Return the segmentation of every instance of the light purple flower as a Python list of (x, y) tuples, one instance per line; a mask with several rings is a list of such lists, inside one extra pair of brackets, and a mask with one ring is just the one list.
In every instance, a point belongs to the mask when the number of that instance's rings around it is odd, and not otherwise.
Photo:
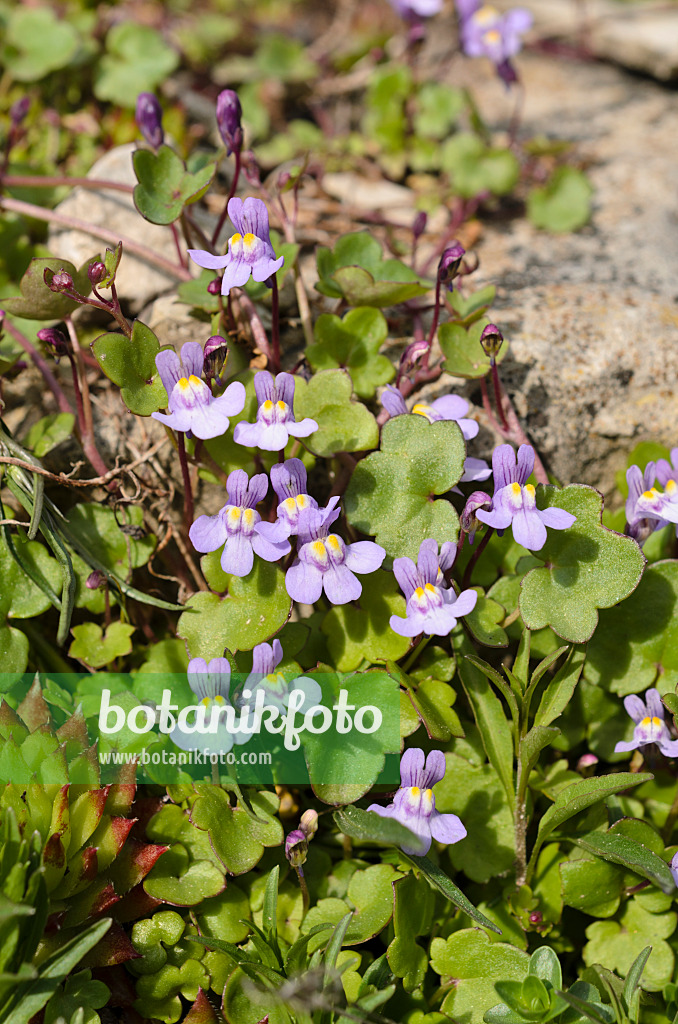
[(301, 460), (294, 458), (273, 465), (270, 472), (271, 482), (279, 500), (276, 523), (261, 522), (256, 525), (255, 531), (273, 543), (281, 543), (297, 532), (299, 517), (305, 508), (318, 508), (318, 502), (307, 493), (307, 472)]
[(515, 8), (503, 13), (488, 4), (481, 4), (481, 0), (457, 0), (457, 8), (460, 19), (460, 34), (463, 50), (470, 57), (488, 57), (501, 70), (520, 51), (522, 44), (521, 35), (530, 29), (533, 21), (532, 13), (523, 8)]
[(385, 807), (373, 803), (367, 808), (383, 817), (393, 818), (412, 831), (417, 839), (417, 846), (402, 846), (403, 853), (425, 857), (434, 839), (445, 844), (450, 845), (462, 840), (468, 833), (458, 816), (451, 813), (440, 813), (435, 808), (434, 786), (443, 779), (446, 771), (445, 755), (439, 750), (430, 751), (425, 761), (424, 751), (419, 748), (411, 748), (404, 752), (400, 765), (401, 783), (392, 803)]
[(220, 397), (214, 398), (209, 387), (201, 378), (204, 361), (203, 349), (198, 342), (187, 342), (182, 346), (180, 359), (173, 350), (167, 349), (158, 353), (155, 360), (158, 371), (168, 396), (168, 414), (153, 412), (152, 417), (172, 428), (204, 440), (221, 436), (228, 430), (230, 418), (241, 412), (244, 407), (246, 395), (244, 385), (236, 381), (230, 384)]
[(678, 887), (678, 851), (673, 856), (669, 866), (674, 880), (674, 882)]
[(389, 0), (392, 7), (398, 15), (407, 20), (412, 21), (417, 21), (422, 18), (432, 17), (442, 9), (443, 4), (443, 0)]
[(330, 526), (339, 516), (340, 510), (335, 507), (340, 498), (334, 497), (325, 509), (307, 508), (300, 514), (298, 525), (299, 542), (297, 558), (286, 574), (286, 589), (293, 600), (311, 605), (320, 598), (323, 589), (331, 604), (340, 605), (358, 599), (362, 592), (362, 585), (354, 574), (370, 573), (380, 568), (386, 554), (382, 547), (371, 541), (360, 541), (347, 545), (342, 538), (330, 531)]
[(305, 418), (299, 422), (295, 420), (293, 408), (294, 403), (295, 377), (287, 372), (278, 373), (275, 378), (267, 371), (259, 371), (254, 378), (254, 385), (258, 401), (258, 407), (255, 423), (241, 422), (235, 427), (234, 440), (239, 444), (250, 447), (257, 447), (266, 451), (283, 451), (290, 437), (307, 437), (318, 429), (318, 423), (310, 418)]
[[(668, 522), (678, 524), (678, 484), (673, 477), (666, 479), (663, 493), (654, 486), (642, 492), (636, 501), (635, 510), (635, 515), (640, 517), (658, 520), (657, 527), (664, 525)], [(666, 459), (661, 461), (666, 463)]]
[(651, 744), (656, 744), (664, 755), (668, 757), (678, 756), (678, 740), (673, 740), (664, 721), (664, 708), (658, 691), (655, 687), (646, 690), (644, 702), (638, 695), (630, 695), (624, 698), (624, 706), (627, 712), (634, 722), (634, 732), (632, 741), (619, 741), (615, 747), (615, 752), (630, 751)]
[[(189, 685), (199, 700), (200, 710), (191, 723), (187, 722), (183, 729), (180, 718), (170, 733), (170, 739), (183, 750), (191, 750), (196, 748), (214, 753), (229, 752), (233, 746), (234, 738), (229, 730), (221, 712), (232, 706), (229, 698), (231, 669), (229, 661), (224, 657), (212, 659), (208, 665), (204, 658), (194, 658), (189, 662), (187, 673)], [(215, 731), (199, 732), (193, 726), (197, 723), (198, 715), (202, 716), (201, 728), (208, 729), (212, 720), (218, 721)]]
[[(465, 439), (472, 439), (478, 434), (479, 426), (475, 420), (468, 418), (464, 418), (469, 409), (469, 403), (460, 396), (451, 394), (439, 398), (430, 403), (422, 402), (417, 402), (411, 410), (412, 414), (424, 416), (431, 423), (443, 420), (452, 420), (458, 423)], [(392, 385), (387, 385), (381, 396), (381, 403), (392, 417), (409, 413), (404, 398), (398, 389)]]
[(288, 541), (275, 545), (254, 531), (261, 518), (255, 507), (266, 495), (268, 488), (267, 474), (257, 474), (249, 481), (244, 469), (233, 470), (227, 479), (227, 503), (216, 516), (200, 515), (190, 528), (189, 536), (196, 550), (202, 553), (214, 551), (225, 544), (221, 559), (221, 565), (224, 572), (240, 577), (247, 576), (252, 569), (255, 552), (266, 561), (276, 561), (291, 551)]
[(257, 690), (262, 690), (265, 696), (265, 706), (275, 706), (282, 714), (286, 711), (292, 690), (301, 690), (305, 695), (305, 701), (296, 713), (303, 715), (311, 708), (319, 704), (322, 699), (322, 691), (320, 685), (314, 680), (308, 677), (300, 676), (288, 682), (283, 673), (275, 671), (283, 656), (282, 646), (278, 639), (274, 639), (272, 644), (264, 643), (255, 646), (253, 650), (253, 667), (245, 682), (244, 689), (250, 691), (251, 695), (248, 699), (249, 705), (255, 705)]
[(654, 462), (649, 462), (643, 472), (636, 464), (628, 468), (626, 475), (628, 493), (625, 509), (627, 523), (625, 532), (634, 539), (642, 547), (651, 534), (667, 524), (667, 520), (663, 519), (657, 512), (646, 506), (644, 510), (640, 511), (638, 504), (643, 495), (656, 493), (654, 486), (656, 479), (656, 466)]
[(562, 509), (554, 507), (543, 510), (537, 509), (535, 488), (527, 482), (534, 465), (534, 449), (525, 443), (519, 447), (517, 459), (511, 445), (505, 444), (494, 449), (492, 461), (495, 486), (492, 511), (477, 510), (476, 519), (503, 532), (510, 524), (515, 542), (530, 550), (540, 550), (548, 538), (546, 528), (567, 529), (576, 521), (576, 516)]
[(228, 214), (237, 231), (229, 239), (227, 253), (220, 257), (203, 250), (188, 250), (189, 256), (198, 266), (213, 270), (224, 269), (221, 291), (226, 296), (232, 287), (243, 287), (251, 275), (256, 282), (267, 282), (284, 264), (284, 256), (277, 259), (270, 240), (268, 211), (264, 203), (253, 196), (243, 200), (234, 196), (228, 203)]
[(406, 618), (392, 615), (390, 619), (391, 630), (404, 637), (415, 637), (422, 633), (430, 635), (447, 636), (456, 625), (458, 618), (471, 612), (475, 606), (478, 594), (475, 590), (466, 590), (459, 595), (445, 584), (444, 572), (452, 566), (456, 556), (456, 546), (450, 542), (443, 543), (439, 555), (437, 542), (432, 539), (425, 539), (420, 546), (417, 565), (408, 557), (394, 559), (393, 571), (406, 599)]

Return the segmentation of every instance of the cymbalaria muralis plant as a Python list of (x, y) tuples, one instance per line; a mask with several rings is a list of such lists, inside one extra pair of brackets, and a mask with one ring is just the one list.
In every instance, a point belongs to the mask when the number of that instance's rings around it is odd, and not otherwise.
[[(356, 13), (341, 4), (309, 47), (288, 29), (301, 6), (143, 4), (143, 18), (118, 18), (113, 5), (0, 5), (3, 33), (0, 298), (0, 1021), (10, 1024), (332, 1024), (336, 1022), (650, 1024), (678, 1021), (678, 796), (676, 767), (678, 698), (678, 448), (642, 445), (629, 453), (609, 508), (593, 486), (557, 480), (513, 402), (510, 293), (489, 320), (495, 287), (475, 287), (477, 226), (488, 212), (526, 210), (538, 229), (574, 231), (588, 220), (590, 185), (557, 144), (521, 139), (519, 52), (535, 38), (530, 12), (457, 0), (454, 17), (440, 0), (398, 0)], [(489, 60), (516, 104), (506, 144), (468, 91), (431, 73), (424, 60), (428, 35), (440, 31), (460, 60)], [(354, 216), (350, 202), (325, 206), (325, 172), (356, 173), (414, 185), (411, 223)], [(73, 186), (118, 198), (138, 227), (121, 238), (116, 221), (74, 218), (60, 200)], [(88, 258), (74, 262), (39, 223), (76, 230), (91, 241)], [(113, 144), (134, 182), (111, 181), (91, 163)], [(165, 283), (157, 306), (134, 300), (135, 285), (148, 268)], [(193, 123), (189, 111), (206, 109), (210, 124)]]

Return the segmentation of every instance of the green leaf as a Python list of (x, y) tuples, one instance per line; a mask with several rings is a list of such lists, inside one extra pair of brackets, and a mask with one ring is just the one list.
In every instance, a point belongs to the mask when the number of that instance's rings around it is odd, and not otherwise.
[(225, 879), (223, 873), (211, 862), (204, 860), (194, 861), (186, 866), (186, 861), (173, 855), (175, 850), (174, 846), (160, 858), (144, 881), (144, 889), (149, 896), (175, 906), (188, 906), (203, 905), (203, 901), (218, 895), (225, 889)]
[(636, 959), (631, 966), (626, 977), (623, 992), (623, 1000), (627, 1007), (631, 1008), (633, 999), (636, 999), (639, 992), (642, 975), (652, 950), (652, 946), (646, 946), (638, 955)]
[(575, 643), (583, 643), (590, 639), (598, 623), (598, 609), (612, 606), (628, 597), (637, 586), (643, 572), (645, 561), (636, 541), (601, 526), (603, 499), (599, 492), (584, 485), (574, 484), (561, 490), (550, 486), (538, 489), (538, 505), (544, 508), (553, 507), (562, 508), (576, 516), (576, 522), (567, 530), (550, 530), (546, 543), (535, 555), (546, 563), (546, 567), (533, 569), (524, 577), (520, 599), (521, 614), (526, 625), (534, 630), (549, 626), (561, 637)]
[(306, 349), (306, 356), (312, 368), (317, 371), (332, 368), (343, 368), (349, 371), (356, 394), (362, 398), (372, 398), (378, 386), (393, 380), (395, 369), (387, 357), (379, 354), (379, 350), (386, 340), (388, 331), (386, 320), (380, 310), (370, 307), (360, 307), (348, 311), (342, 319), (332, 314), (321, 314), (314, 325), (315, 343)]
[(3, 310), (13, 315), (31, 320), (60, 320), (78, 308), (78, 303), (63, 294), (51, 291), (45, 282), (44, 277), (46, 270), (48, 278), (62, 270), (70, 274), (74, 283), (74, 290), (86, 297), (92, 289), (87, 275), (87, 271), (91, 258), (78, 271), (70, 261), (54, 257), (37, 257), (32, 259), (19, 284), (21, 296), (13, 298), (2, 298)]
[(360, 461), (355, 469), (345, 497), (346, 514), (350, 523), (367, 535), (376, 536), (376, 540), (393, 557), (408, 556), (416, 561), (421, 540), (432, 538), (439, 542), (457, 540), (459, 526), (457, 513), (449, 501), (434, 500), (434, 496), (446, 493), (461, 478), (465, 453), (463, 437), (457, 424), (452, 421), (441, 421), (431, 424), (422, 416), (404, 415), (389, 420), (382, 429), (381, 450)]
[(428, 858), (407, 854), (406, 859), (412, 862), (422, 873), (431, 885), (474, 920), (486, 928), (500, 935), (502, 931), (475, 907), (462, 892), (442, 870), (438, 865), (432, 862)]
[(565, 662), (552, 679), (549, 680), (544, 690), (534, 721), (535, 726), (546, 726), (560, 716), (567, 706), (573, 694), (582, 671), (587, 654), (584, 649), (572, 647)]
[(675, 958), (672, 948), (666, 940), (675, 930), (677, 918), (675, 913), (653, 914), (643, 909), (636, 898), (628, 901), (618, 921), (600, 921), (592, 924), (585, 930), (588, 941), (583, 950), (584, 961), (588, 965), (600, 963), (624, 976), (629, 972), (634, 961), (648, 945), (652, 946), (652, 952), (647, 962), (643, 976), (643, 989), (652, 992), (659, 992), (672, 976)]
[(467, 1024), (483, 1024), (483, 1014), (496, 1004), (497, 998), (494, 986), (495, 979), (522, 981), (528, 971), (529, 957), (523, 951), (507, 943), (491, 941), (488, 936), (477, 928), (469, 928), (456, 931), (446, 939), (435, 937), (431, 944), (431, 968), (443, 977), (456, 979), (441, 1007), (441, 1011), (454, 1020), (462, 1020)]
[(430, 930), (434, 905), (434, 893), (422, 878), (418, 879), (411, 873), (393, 884), (395, 905), (393, 922), (395, 935), (387, 950), (388, 965), (395, 976), (402, 978), (406, 992), (422, 986), (428, 967), (428, 957), (426, 951), (414, 941), (417, 935), (425, 935)]
[(393, 818), (383, 817), (375, 812), (363, 810), (357, 807), (349, 805), (334, 812), (334, 821), (342, 833), (354, 839), (362, 841), (373, 841), (381, 844), (397, 846), (408, 845), (417, 845), (417, 841), (411, 830)]
[(112, 662), (115, 658), (124, 656), (132, 652), (131, 634), (136, 630), (133, 625), (117, 622), (111, 623), (104, 633), (100, 625), (92, 622), (86, 622), (73, 627), (72, 632), (75, 639), (69, 648), (69, 656), (77, 659), (94, 668), (100, 668)]
[(599, 625), (588, 646), (585, 676), (590, 681), (622, 696), (643, 691), (659, 682), (662, 692), (669, 692), (678, 686), (678, 617), (675, 612), (678, 601), (678, 561), (668, 560), (648, 566), (635, 592), (620, 605), (601, 612)]
[[(83, 551), (90, 551), (96, 555), (96, 560), (107, 570), (125, 579), (132, 569), (146, 565), (155, 548), (156, 540), (153, 534), (134, 539), (133, 532), (143, 528), (143, 510), (138, 506), (128, 507), (125, 520), (117, 517), (113, 509), (93, 503), (74, 505), (68, 512), (68, 531), (78, 542), (78, 552), (84, 558)], [(123, 523), (132, 529), (131, 534), (122, 531)]]
[(94, 93), (97, 99), (134, 109), (139, 92), (153, 92), (179, 65), (179, 55), (165, 43), (161, 35), (152, 28), (125, 19), (111, 28), (106, 37), (106, 52), (97, 63), (94, 86)]
[(467, 105), (467, 100), (463, 90), (430, 80), (420, 87), (417, 95), (413, 125), (415, 134), (441, 140), (447, 137), (461, 114)]
[(309, 382), (297, 376), (294, 399), (294, 414), (298, 421), (305, 417), (310, 417), (318, 423), (318, 430), (305, 440), (306, 446), (315, 454), (327, 457), (339, 452), (361, 451), (376, 447), (379, 437), (377, 424), (373, 415), (362, 403), (351, 400), (353, 385), (350, 377), (344, 369), (328, 369), (314, 375)]
[(556, 169), (548, 183), (544, 186), (535, 187), (528, 195), (527, 212), (529, 220), (537, 227), (553, 232), (569, 232), (578, 230), (586, 224), (590, 216), (593, 189), (587, 176), (576, 168), (565, 166)]
[(442, 145), (440, 155), (442, 169), (449, 173), (454, 191), (463, 198), (472, 198), (487, 190), (496, 195), (502, 195), (511, 191), (517, 183), (520, 172), (519, 162), (513, 153), (506, 149), (493, 149), (487, 146), (478, 135), (467, 132), (457, 132)]
[(214, 593), (200, 592), (189, 598), (177, 626), (177, 635), (187, 641), (192, 657), (215, 658), (227, 647), (231, 652), (251, 649), (276, 634), (289, 617), (292, 602), (286, 590), (284, 573), (276, 565), (255, 557), (254, 569), (246, 578), (230, 577), (227, 596), (223, 598)]
[[(441, 349), (446, 358), (445, 365), (446, 371), (458, 377), (469, 379), (476, 379), (487, 375), (490, 370), (490, 361), (480, 345), (480, 337), (487, 322), (481, 319), (469, 327), (453, 322), (443, 323), (438, 329), (438, 337)], [(504, 340), (497, 356), (497, 363), (502, 362), (509, 350), (509, 342)]]
[(191, 812), (191, 823), (200, 829), (208, 832), (212, 848), (229, 873), (239, 875), (251, 870), (260, 860), (266, 847), (278, 846), (283, 840), (282, 826), (276, 815), (280, 802), (275, 794), (266, 792), (254, 793), (249, 800), (258, 820), (254, 819), (239, 803), (236, 807), (231, 806), (226, 792), (221, 788), (210, 785), (198, 785), (197, 789), (198, 795)]
[(332, 663), (339, 671), (346, 672), (356, 669), (365, 660), (373, 663), (399, 659), (405, 655), (410, 647), (410, 640), (395, 633), (389, 625), (391, 615), (405, 616), (405, 601), (392, 573), (379, 570), (361, 578), (362, 592), (359, 602), (332, 608), (322, 621), (322, 631), (327, 637), (328, 649), (332, 658)]
[(133, 164), (138, 183), (134, 190), (134, 203), (140, 214), (151, 223), (165, 225), (171, 224), (179, 218), (184, 207), (195, 202), (207, 191), (216, 170), (216, 164), (211, 163), (192, 174), (188, 171), (185, 164), (172, 149), (164, 144), (156, 153), (145, 149), (137, 149), (133, 155)]
[(121, 396), (130, 412), (145, 416), (166, 407), (168, 399), (163, 383), (156, 368), (155, 357), (160, 350), (158, 339), (150, 328), (136, 319), (132, 329), (132, 336), (130, 340), (120, 333), (109, 333), (99, 336), (92, 345), (93, 352), (106, 376), (121, 388)]
[[(393, 883), (403, 877), (403, 872), (395, 869), (391, 864), (377, 864), (364, 869), (355, 870), (348, 887), (347, 898), (356, 909), (347, 928), (343, 945), (354, 945), (367, 941), (380, 932), (389, 923), (394, 911)], [(344, 916), (348, 907), (342, 899), (321, 899), (305, 918), (301, 929), (305, 932), (315, 925), (329, 921), (338, 924)], [(309, 949), (324, 945), (321, 937), (316, 942), (309, 944)]]
[(497, 648), (502, 647), (507, 647), (509, 642), (506, 632), (499, 624), (504, 619), (506, 614), (503, 606), (490, 598), (486, 597), (480, 587), (474, 587), (479, 597), (473, 610), (464, 617), (464, 621), (475, 640), (484, 646)]
[(114, 249), (106, 248), (104, 255), (103, 262), (106, 269), (106, 274), (98, 285), (99, 290), (111, 287), (115, 280), (117, 272), (122, 256), (123, 249), (122, 242), (118, 242)]
[(534, 726), (520, 741), (520, 757), (523, 772), (529, 777), (530, 772), (536, 764), (542, 749), (551, 744), (556, 737), (561, 733), (557, 727)]
[(414, 271), (396, 259), (383, 259), (380, 244), (367, 232), (359, 232), (340, 236), (333, 250), (320, 246), (317, 253), (317, 263), (320, 279), (315, 288), (323, 294), (346, 299), (350, 306), (388, 306), (403, 302), (426, 293), (429, 289), (420, 283)]
[(563, 903), (592, 917), (608, 918), (614, 915), (619, 907), (621, 895), (624, 887), (624, 874), (621, 869), (608, 862), (587, 857), (561, 863), (559, 868), (561, 877)]
[(671, 872), (663, 859), (640, 843), (624, 835), (611, 830), (606, 833), (594, 832), (576, 836), (575, 840), (581, 848), (612, 863), (622, 865), (661, 888), (666, 894), (676, 889)]
[(67, 21), (58, 19), (52, 9), (47, 6), (32, 7), (22, 6), (12, 10), (5, 26), (5, 39), (2, 51), (2, 62), (10, 78), (18, 82), (36, 82), (52, 72), (69, 66), (78, 48), (79, 40), (77, 30)]
[(33, 452), (36, 457), (41, 458), (71, 436), (75, 422), (75, 414), (62, 412), (51, 414), (40, 419), (31, 427), (24, 442), (26, 448)]

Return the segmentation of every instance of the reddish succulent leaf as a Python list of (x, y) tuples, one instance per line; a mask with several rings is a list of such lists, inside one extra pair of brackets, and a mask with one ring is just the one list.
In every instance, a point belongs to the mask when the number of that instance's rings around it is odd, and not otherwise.
[(57, 737), (61, 742), (71, 740), (85, 748), (90, 745), (89, 737), (87, 731), (85, 719), (81, 708), (79, 706), (76, 710), (56, 732)]
[(14, 710), (3, 699), (0, 705), (0, 736), (6, 740), (12, 735), (19, 745), (28, 734), (26, 727)]
[(42, 856), (43, 864), (50, 868), (58, 870), (65, 867), (66, 863), (66, 852), (60, 834), (57, 832), (50, 836), (44, 846)]
[(166, 798), (162, 796), (143, 796), (137, 798), (134, 803), (134, 814), (137, 819), (137, 824), (133, 833), (133, 837), (142, 840), (146, 839), (146, 834), (147, 825), (156, 813), (163, 807), (166, 802)]
[(79, 965), (79, 969), (98, 967), (107, 967), (123, 963), (133, 959), (138, 959), (141, 955), (134, 948), (129, 937), (118, 922), (113, 921), (112, 926), (100, 941), (83, 959)]
[(111, 786), (105, 812), (113, 816), (125, 816), (130, 812), (136, 793), (136, 763), (129, 763), (121, 767), (118, 775), (117, 782)]
[(63, 921), (63, 927), (67, 928), (82, 924), (89, 919), (107, 912), (111, 907), (119, 901), (119, 897), (115, 893), (112, 884), (104, 879), (100, 879), (78, 896), (68, 901), (68, 910)]
[(163, 901), (149, 895), (145, 890), (141, 882), (124, 896), (116, 906), (112, 914), (114, 919), (123, 923), (134, 921), (143, 917), (150, 917), (156, 908), (163, 905)]
[(44, 699), (37, 675), (34, 682), (23, 700), (17, 708), (17, 713), (30, 732), (34, 732), (42, 725), (51, 725), (51, 717), (48, 705)]
[(219, 1019), (215, 1010), (208, 998), (203, 989), (200, 989), (193, 1005), (184, 1019), (184, 1024), (219, 1024)]
[(168, 850), (169, 846), (143, 843), (130, 836), (111, 868), (110, 874), (118, 894), (123, 895), (143, 880), (162, 854)]

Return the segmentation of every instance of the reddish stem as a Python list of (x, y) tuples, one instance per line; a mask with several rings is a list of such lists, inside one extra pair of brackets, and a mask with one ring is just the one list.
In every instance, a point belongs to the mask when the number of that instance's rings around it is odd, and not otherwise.
[(58, 382), (42, 355), (18, 328), (6, 318), (3, 322), (3, 327), (31, 358), (41, 373), (45, 381), (55, 397), (60, 412), (73, 413), (73, 410)]
[(2, 175), (2, 185), (7, 188), (14, 187), (43, 187), (47, 188), (64, 186), (73, 187), (81, 187), (94, 190), (104, 189), (124, 192), (131, 195), (134, 191), (134, 186), (117, 182), (79, 177), (53, 176), (7, 175)]
[(491, 371), (493, 383), (494, 394), (496, 407), (500, 417), (502, 429), (505, 433), (509, 433), (509, 428), (505, 413), (503, 408), (501, 384), (499, 378), (496, 362), (493, 358), (491, 364)]
[(480, 557), (487, 545), (494, 531), (493, 527), (489, 527), (471, 556), (465, 570), (461, 586), (462, 591), (470, 585), (473, 571)]
[(193, 520), (194, 508), (192, 488), (189, 469), (185, 447), (185, 434), (179, 430), (176, 435), (177, 439), (177, 446), (184, 487), (184, 527), (187, 535)]
[(213, 249), (216, 245), (223, 225), (228, 215), (228, 204), (235, 194), (240, 173), (241, 163), (240, 150), (234, 150), (235, 163), (234, 172), (231, 188), (218, 222), (213, 234), (211, 242)]
[(274, 274), (272, 278), (272, 325), (271, 329), (272, 343), (273, 366), (276, 373), (280, 372), (280, 341), (279, 318), (279, 295), (276, 275)]

